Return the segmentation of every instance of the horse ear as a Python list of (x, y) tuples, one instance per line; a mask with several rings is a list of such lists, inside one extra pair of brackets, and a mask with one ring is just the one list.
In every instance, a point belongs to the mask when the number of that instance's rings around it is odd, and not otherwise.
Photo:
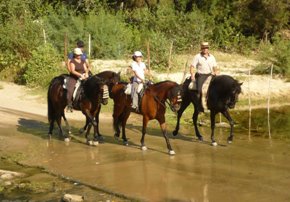
[(239, 83), (238, 83), (241, 87), (243, 83), (243, 82)]
[(121, 72), (120, 70), (117, 74), (120, 76)]

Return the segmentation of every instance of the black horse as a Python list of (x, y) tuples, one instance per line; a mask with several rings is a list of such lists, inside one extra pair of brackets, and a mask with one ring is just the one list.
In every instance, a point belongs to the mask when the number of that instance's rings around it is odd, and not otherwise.
[[(113, 71), (104, 71), (94, 75), (96, 76), (103, 79), (108, 87), (109, 91), (109, 97), (112, 98), (112, 90), (113, 86), (119, 82), (120, 82), (120, 72), (117, 73)], [(84, 127), (80, 129), (80, 133), (82, 133), (88, 128), (86, 127), (91, 127), (91, 123), (89, 119), (86, 119), (86, 122)], [(99, 105), (99, 108), (96, 114), (95, 115), (95, 120), (98, 126), (99, 122), (99, 114), (101, 109), (101, 105)], [(95, 135), (97, 136), (99, 140), (101, 140), (103, 139), (102, 136), (99, 131), (99, 126), (98, 128), (97, 126)]]
[[(80, 97), (76, 104), (74, 102), (74, 109), (79, 110), (85, 115), (87, 120), (94, 126), (94, 139), (97, 139), (96, 132), (99, 124), (95, 120), (95, 116), (100, 108), (101, 103), (106, 105), (108, 102), (108, 88), (103, 79), (96, 76), (93, 76), (82, 82), (84, 83), (81, 85), (82, 91)], [(63, 117), (68, 127), (69, 126), (67, 120), (65, 116), (64, 110), (67, 105), (67, 101), (66, 96), (67, 90), (63, 88), (66, 79), (68, 78), (68, 75), (64, 74), (57, 77), (53, 78), (49, 86), (48, 91), (47, 97), (48, 105), (48, 120), (50, 125), (48, 133), (51, 137), (54, 126), (54, 122), (56, 121), (58, 125), (61, 135), (65, 137), (65, 141), (70, 141), (67, 135), (63, 133), (63, 130), (61, 126), (61, 118)], [(93, 143), (89, 140), (88, 136), (91, 127), (87, 128), (86, 138), (88, 143)]]
[[(220, 75), (212, 78), (208, 88), (207, 99), (207, 106), (210, 111), (211, 127), (211, 135), (212, 145), (216, 146), (217, 144), (214, 138), (215, 121), (215, 117), (219, 112), (223, 114), (229, 122), (230, 126), (230, 135), (228, 138), (228, 143), (231, 143), (233, 139), (233, 128), (234, 122), (231, 117), (229, 113), (229, 109), (234, 108), (237, 101), (238, 101), (238, 97), (241, 92), (241, 87), (242, 83), (240, 83), (236, 80), (230, 76), (226, 75)], [(184, 111), (188, 106), (191, 102), (194, 106), (194, 112), (192, 118), (194, 125), (196, 135), (200, 141), (203, 141), (203, 138), (198, 129), (197, 124), (198, 114), (199, 116), (198, 105), (199, 103), (197, 95), (197, 91), (187, 89), (192, 79), (188, 78), (183, 84), (183, 92), (184, 92), (182, 100), (181, 107), (178, 112), (176, 128), (173, 132), (173, 135), (176, 136), (179, 130), (180, 119)]]

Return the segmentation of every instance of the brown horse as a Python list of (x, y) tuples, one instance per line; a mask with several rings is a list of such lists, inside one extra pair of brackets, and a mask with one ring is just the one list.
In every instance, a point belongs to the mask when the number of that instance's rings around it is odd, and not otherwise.
[[(94, 75), (101, 78), (105, 81), (105, 83), (108, 87), (109, 91), (109, 95), (112, 99), (112, 97), (111, 93), (113, 85), (118, 84), (116, 83), (120, 82), (120, 73), (121, 72), (117, 73), (113, 71), (104, 71)], [(89, 119), (86, 119), (86, 122), (84, 127), (80, 129), (80, 133), (82, 133), (88, 128), (86, 127), (91, 127), (90, 123), (91, 123)], [(98, 126), (99, 122), (99, 115), (101, 108), (102, 105), (99, 105), (99, 108), (95, 116), (95, 120)], [(97, 127), (95, 135), (97, 136), (99, 141), (102, 141), (103, 139), (103, 138), (99, 131), (99, 127)]]
[[(149, 86), (145, 89), (144, 94), (141, 101), (140, 108), (140, 112), (143, 116), (143, 122), (141, 144), (141, 149), (146, 151), (147, 147), (145, 145), (144, 140), (147, 125), (150, 120), (155, 119), (159, 122), (163, 135), (166, 141), (167, 146), (170, 155), (174, 155), (175, 153), (172, 148), (168, 139), (167, 134), (165, 120), (166, 102), (169, 105), (172, 111), (176, 112), (179, 110), (181, 101), (182, 93), (182, 87), (175, 82), (171, 81), (164, 81)], [(124, 90), (127, 84), (125, 83), (119, 83), (114, 85), (112, 91), (112, 96), (114, 101), (113, 122), (115, 133), (115, 137), (119, 138), (120, 134), (120, 130), (119, 125), (122, 125), (122, 138), (125, 145), (128, 145), (128, 143), (125, 132), (125, 128), (127, 120), (132, 110), (131, 107), (132, 100), (130, 95), (125, 95)]]
[[(94, 116), (98, 113), (99, 107), (101, 103), (105, 104), (108, 103), (108, 88), (104, 81), (100, 77), (94, 76), (89, 78), (81, 84), (82, 90), (79, 101), (74, 105), (74, 109), (83, 111), (82, 112), (94, 127), (94, 133), (96, 133), (98, 126)], [(68, 126), (64, 111), (67, 104), (66, 93), (68, 92), (63, 88), (64, 82), (68, 75), (63, 74), (57, 77), (53, 78), (49, 86), (48, 91), (47, 97), (48, 105), (48, 120), (50, 125), (49, 130), (49, 135), (51, 137), (54, 126), (54, 122), (56, 121), (58, 125), (61, 135), (65, 137), (65, 141), (69, 141), (68, 135), (64, 134), (63, 130), (61, 126), (61, 118), (63, 118)], [(87, 128), (86, 136), (87, 142), (91, 144), (92, 142), (88, 137), (89, 132), (91, 127)], [(94, 134), (94, 141), (97, 137)]]

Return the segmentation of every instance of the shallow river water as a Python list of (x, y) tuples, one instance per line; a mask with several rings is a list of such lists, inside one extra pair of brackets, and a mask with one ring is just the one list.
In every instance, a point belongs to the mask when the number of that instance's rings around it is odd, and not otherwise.
[[(288, 121), (281, 120), (282, 126), (271, 126), (272, 134), (268, 139), (267, 121), (262, 120), (261, 124), (257, 122), (258, 116), (253, 116), (251, 134), (246, 128), (248, 119), (246, 112), (234, 113), (235, 120), (239, 122), (237, 127), (233, 144), (229, 145), (226, 141), (229, 132), (229, 128), (216, 128), (216, 138), (219, 145), (216, 147), (210, 146), (209, 127), (199, 127), (205, 139), (204, 143), (195, 141), (193, 129), (181, 128), (180, 135), (174, 138), (170, 135), (171, 144), (176, 153), (176, 156), (168, 156), (165, 141), (156, 122), (150, 122), (145, 141), (148, 151), (140, 151), (141, 119), (137, 114), (129, 118), (127, 129), (127, 136), (129, 140), (129, 146), (123, 146), (121, 141), (114, 140), (111, 120), (102, 120), (100, 129), (105, 138), (105, 143), (94, 147), (84, 144), (84, 136), (76, 134), (83, 122), (72, 121), (73, 131), (73, 140), (68, 144), (58, 138), (57, 132), (50, 141), (46, 136), (48, 128), (47, 122), (45, 117), (13, 111), (6, 111), (2, 109), (2, 113), (14, 113), (17, 123), (6, 126), (0, 123), (0, 155), (6, 155), (19, 154), (19, 161), (25, 165), (42, 167), (57, 176), (61, 176), (82, 184), (102, 190), (108, 193), (116, 193), (128, 200), (155, 201), (220, 201), (224, 202), (255, 201), (290, 201), (290, 143), (286, 136), (289, 131), (285, 125), (290, 124), (286, 112), (285, 117)], [(173, 131), (173, 126), (168, 126), (169, 131)], [(280, 113), (284, 114), (285, 109)], [(262, 112), (262, 117), (266, 118)], [(92, 196), (89, 201), (93, 201)]]

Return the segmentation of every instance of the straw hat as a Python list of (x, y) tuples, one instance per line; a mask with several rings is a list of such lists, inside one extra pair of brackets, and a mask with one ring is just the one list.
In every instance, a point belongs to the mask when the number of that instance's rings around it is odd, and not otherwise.
[(81, 49), (79, 48), (75, 48), (73, 52), (75, 56), (76, 55), (82, 55), (83, 53)]
[(202, 42), (201, 44), (201, 48), (209, 48), (209, 43), (207, 42)]
[(141, 52), (139, 51), (135, 51), (133, 55), (135, 57), (142, 57), (143, 56)]

